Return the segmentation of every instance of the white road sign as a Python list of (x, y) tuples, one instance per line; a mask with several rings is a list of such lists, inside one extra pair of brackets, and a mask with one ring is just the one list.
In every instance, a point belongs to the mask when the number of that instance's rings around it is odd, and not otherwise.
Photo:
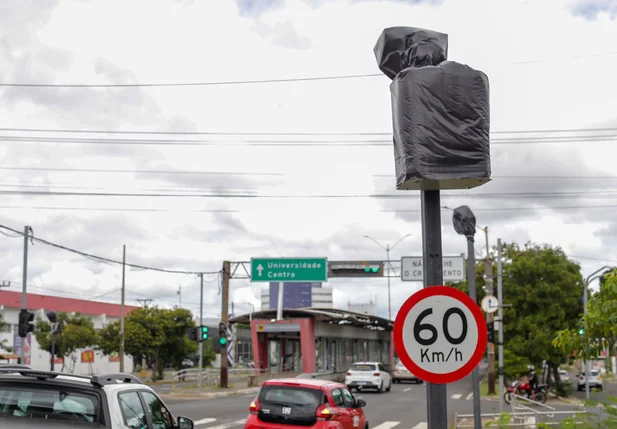
[[(451, 282), (464, 281), (466, 276), (465, 271), (465, 260), (463, 256), (446, 256), (442, 258), (443, 266), (443, 282)], [(423, 257), (401, 257), (401, 281), (423, 281)]]
[(397, 353), (401, 361), (411, 372), (427, 382), (439, 384), (450, 383), (461, 379), (470, 373), (478, 364), (482, 358), (487, 345), (487, 331), (484, 316), (478, 305), (466, 294), (455, 288), (444, 286), (434, 286), (419, 290), (404, 303), (397, 315), (394, 326), (394, 342)]
[(497, 311), (499, 307), (499, 303), (497, 298), (496, 297), (491, 295), (486, 295), (483, 299), (481, 303), (481, 306), (484, 312), (489, 313), (493, 313)]

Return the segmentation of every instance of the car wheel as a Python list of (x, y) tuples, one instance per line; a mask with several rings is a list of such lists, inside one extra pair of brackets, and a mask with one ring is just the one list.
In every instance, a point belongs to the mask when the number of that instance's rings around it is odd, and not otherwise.
[(386, 388), (386, 392), (390, 392), (391, 390), (392, 385), (392, 381), (391, 381), (387, 389)]
[(383, 381), (382, 381), (380, 386), (377, 391), (377, 393), (383, 393), (384, 391), (384, 386)]

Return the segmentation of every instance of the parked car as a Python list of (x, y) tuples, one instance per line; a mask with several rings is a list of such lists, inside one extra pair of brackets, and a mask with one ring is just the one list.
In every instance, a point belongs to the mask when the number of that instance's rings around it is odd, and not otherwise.
[[(590, 389), (594, 389), (603, 390), (603, 381), (599, 371), (594, 369), (592, 369), (589, 376), (587, 378)], [(577, 376), (578, 380), (578, 391), (582, 391), (585, 390), (585, 374), (586, 373), (582, 372)]]
[(568, 372), (565, 370), (559, 369), (558, 371), (560, 380), (563, 382), (570, 382), (570, 378)]
[(422, 383), (423, 381), (408, 370), (403, 364), (399, 362), (395, 366), (392, 375), (392, 379), (394, 383), (399, 383), (402, 381), (409, 381), (413, 383)]
[(349, 389), (343, 384), (326, 380), (314, 379), (273, 379), (263, 383), (258, 395), (251, 403), (249, 409), (249, 415), (245, 422), (244, 429), (281, 429), (285, 427), (295, 428), (296, 427), (322, 429), (337, 427), (343, 429), (369, 429), (368, 422), (363, 410), (367, 403), (361, 399), (355, 399)]
[(345, 385), (350, 389), (362, 390), (367, 389), (375, 389), (380, 393), (385, 391), (389, 392), (392, 384), (392, 377), (383, 365), (383, 364), (376, 362), (356, 362), (350, 367), (346, 374), (345, 381)]
[(130, 374), (115, 373), (90, 376), (81, 376), (64, 373), (41, 371), (15, 366), (2, 366), (0, 370), (0, 427), (61, 429), (69, 427), (78, 428), (124, 429), (129, 428), (156, 428), (193, 429), (194, 424), (191, 419), (184, 417), (174, 417), (158, 395), (138, 378)]

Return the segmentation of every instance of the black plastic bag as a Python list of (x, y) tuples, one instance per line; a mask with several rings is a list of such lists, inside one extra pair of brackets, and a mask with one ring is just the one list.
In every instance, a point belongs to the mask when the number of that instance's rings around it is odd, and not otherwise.
[(476, 218), (474, 214), (468, 206), (464, 205), (456, 208), (453, 212), (453, 223), (455, 231), (460, 235), (468, 236), (474, 236), (476, 231)]

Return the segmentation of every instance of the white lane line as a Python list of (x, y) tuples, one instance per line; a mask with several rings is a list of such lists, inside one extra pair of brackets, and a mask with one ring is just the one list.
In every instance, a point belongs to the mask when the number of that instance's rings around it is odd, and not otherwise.
[(210, 423), (211, 423), (217, 420), (216, 418), (205, 418), (197, 421), (193, 421), (195, 426), (200, 425), (204, 425)]
[(414, 429), (427, 429), (428, 427), (427, 422), (421, 422), (419, 423), (412, 428)]
[(391, 429), (399, 425), (402, 422), (396, 421), (387, 421), (383, 423), (374, 427), (373, 429)]
[(215, 426), (210, 427), (209, 429), (227, 429), (231, 427), (236, 426), (243, 424), (244, 424), (246, 419), (242, 419), (232, 422), (230, 422)]
[(473, 397), (473, 392), (471, 393), (468, 395), (467, 394), (466, 400), (468, 400), (468, 401), (472, 399)]
[(452, 396), (451, 394), (451, 399), (455, 399), (457, 400), (461, 398), (462, 396), (462, 394), (453, 394)]
[(411, 386), (410, 388), (407, 388), (403, 390), (403, 392), (407, 392), (412, 390)]

